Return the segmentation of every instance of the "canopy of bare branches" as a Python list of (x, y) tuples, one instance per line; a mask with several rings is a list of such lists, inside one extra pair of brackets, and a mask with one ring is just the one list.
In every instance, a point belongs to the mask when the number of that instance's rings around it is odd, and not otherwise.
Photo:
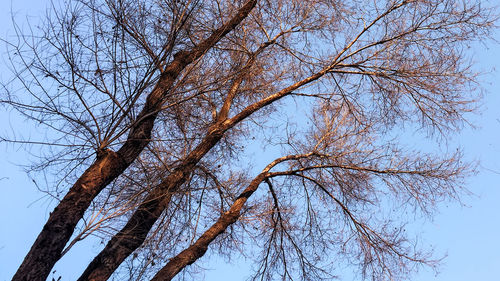
[(6, 41), (14, 79), (3, 84), (1, 103), (25, 116), (47, 134), (38, 140), (3, 135), (1, 140), (43, 147), (39, 158), (30, 171), (43, 173), (49, 179), (43, 190), (59, 201), (13, 280), (45, 280), (56, 262), (81, 240), (93, 234), (104, 241), (103, 247), (78, 280), (169, 280), (199, 271), (196, 263), (205, 253), (230, 257), (244, 256), (254, 262), (254, 280), (317, 280), (333, 278), (345, 266), (371, 280), (400, 280), (422, 265), (435, 265), (435, 260), (405, 231), (405, 223), (416, 214), (431, 214), (439, 201), (460, 197), (465, 179), (474, 169), (461, 160), (461, 152), (427, 154), (424, 148), (407, 149), (406, 132), (435, 136), (436, 143), (444, 141), (466, 123), (465, 115), (475, 109), (480, 92), (467, 50), (471, 43), (487, 39), (494, 25), (496, 12), (480, 1), (428, 0), (341, 1), (333, 0), (68, 0), (51, 2), (45, 20), (30, 29), (17, 28), (16, 40)]

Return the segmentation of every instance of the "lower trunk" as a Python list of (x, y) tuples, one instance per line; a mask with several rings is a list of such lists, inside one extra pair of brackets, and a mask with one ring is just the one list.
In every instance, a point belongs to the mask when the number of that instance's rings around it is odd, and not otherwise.
[(211, 227), (192, 245), (170, 260), (164, 268), (157, 273), (151, 281), (170, 280), (174, 277), (184, 268), (203, 256), (206, 252), (210, 243), (219, 235), (225, 231), (227, 227), (236, 221), (240, 212), (222, 215), (217, 222)]
[(228, 212), (223, 213), (215, 223), (193, 244), (173, 258), (155, 275), (151, 281), (169, 281), (177, 275), (180, 271), (200, 258), (205, 254), (211, 242), (221, 234), (232, 224), (238, 220), (242, 208), (248, 199), (257, 189), (260, 184), (265, 178), (265, 173), (262, 173), (254, 179), (244, 191), (240, 195), (233, 204)]
[(167, 191), (167, 196), (163, 198), (153, 195), (148, 196), (145, 201), (132, 216), (122, 230), (118, 233), (110, 240), (102, 251), (93, 260), (88, 266), (84, 272), (79, 278), (78, 281), (90, 280), (94, 281), (107, 280), (122, 262), (138, 248), (141, 246), (150, 230), (161, 215), (166, 205), (167, 207), (169, 203), (174, 190)]
[(60, 259), (63, 250), (66, 244), (73, 234), (74, 229), (88, 207), (97, 194), (119, 174), (126, 168), (126, 165), (115, 152), (108, 150), (103, 153), (82, 175), (50, 215), (47, 222), (28, 253), (12, 280), (15, 281), (45, 281), (54, 265)]

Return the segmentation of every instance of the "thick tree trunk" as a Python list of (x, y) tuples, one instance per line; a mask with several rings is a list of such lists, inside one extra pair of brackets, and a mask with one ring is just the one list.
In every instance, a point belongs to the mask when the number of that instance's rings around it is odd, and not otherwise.
[(117, 154), (111, 151), (106, 151), (103, 156), (100, 156), (83, 174), (51, 214), (47, 222), (12, 280), (24, 280), (28, 281), (37, 280), (46, 280), (54, 264), (61, 256), (62, 250), (71, 236), (76, 225), (94, 197), (98, 194), (100, 190), (110, 182), (125, 169), (127, 165), (121, 159)]

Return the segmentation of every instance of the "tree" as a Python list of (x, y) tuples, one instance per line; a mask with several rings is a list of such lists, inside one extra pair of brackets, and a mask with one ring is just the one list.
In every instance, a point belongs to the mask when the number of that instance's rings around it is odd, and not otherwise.
[[(78, 280), (106, 280), (111, 277), (135, 279), (170, 280), (209, 251), (218, 248), (221, 255), (250, 251), (256, 262), (255, 279), (267, 280), (273, 278), (315, 280), (332, 278), (331, 266), (341, 263), (356, 266), (365, 278), (388, 280), (403, 278), (419, 266), (436, 262), (425, 252), (421, 252), (405, 229), (406, 213), (432, 213), (437, 202), (460, 196), (467, 176), (474, 170), (461, 160), (461, 152), (432, 154), (405, 149), (400, 133), (408, 127), (441, 142), (464, 125), (464, 114), (474, 110), (480, 92), (465, 49), (471, 41), (487, 39), (495, 19), (494, 10), (483, 7), (480, 2), (408, 0), (388, 1), (282, 0), (264, 1), (138, 0), (71, 0), (53, 3), (44, 23), (28, 33), (17, 28), (17, 42), (8, 42), (11, 65), (16, 79), (4, 85), (2, 103), (51, 132), (44, 141), (3, 137), (4, 141), (38, 144), (46, 148), (31, 170), (52, 176), (46, 191), (54, 196), (59, 202), (12, 280), (46, 280), (54, 264), (77, 242), (92, 234), (109, 240)], [(265, 167), (259, 172), (252, 166)]]

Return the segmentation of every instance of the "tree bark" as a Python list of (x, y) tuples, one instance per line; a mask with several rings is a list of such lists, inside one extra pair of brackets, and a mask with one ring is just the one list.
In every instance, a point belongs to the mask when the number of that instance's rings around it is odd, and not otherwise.
[(196, 242), (173, 258), (150, 280), (153, 281), (169, 281), (174, 277), (184, 268), (203, 256), (206, 252), (210, 244), (217, 236), (221, 234), (232, 224), (238, 220), (242, 208), (248, 199), (257, 189), (260, 184), (266, 177), (266, 173), (260, 173), (238, 197), (228, 211), (222, 214), (216, 222), (198, 238)]
[(62, 250), (71, 236), (77, 223), (82, 217), (85, 211), (94, 197), (98, 194), (101, 189), (109, 183), (126, 168), (127, 164), (121, 159), (117, 153), (107, 150), (104, 155), (99, 157), (82, 175), (73, 186), (60, 203), (51, 213), (47, 222), (16, 273), (13, 278), (14, 281), (21, 280), (25, 281), (38, 280), (46, 280), (54, 264), (61, 256)]

